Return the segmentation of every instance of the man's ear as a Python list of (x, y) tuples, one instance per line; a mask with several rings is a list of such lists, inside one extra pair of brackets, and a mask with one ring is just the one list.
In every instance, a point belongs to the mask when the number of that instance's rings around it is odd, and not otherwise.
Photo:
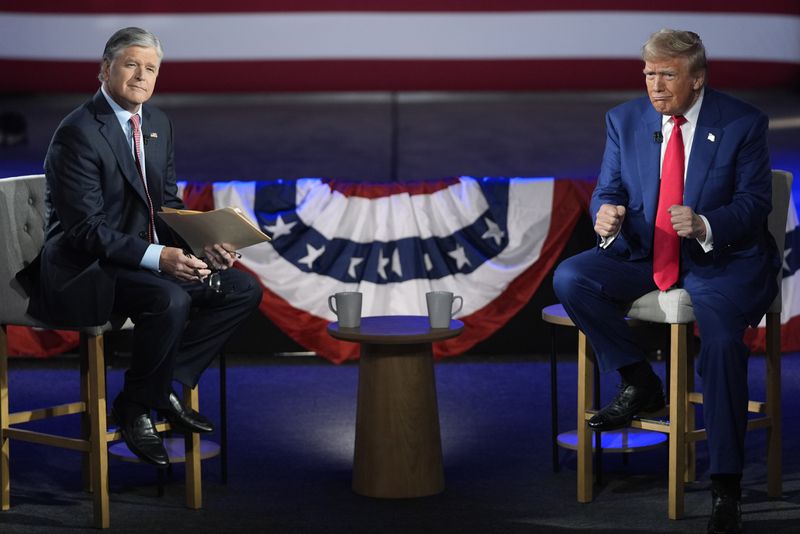
[(700, 90), (703, 86), (705, 82), (705, 71), (702, 71), (701, 73), (694, 78), (693, 82), (692, 87), (694, 91)]
[(108, 81), (109, 78), (109, 74), (110, 64), (105, 58), (102, 62), (101, 69), (102, 81), (104, 82)]

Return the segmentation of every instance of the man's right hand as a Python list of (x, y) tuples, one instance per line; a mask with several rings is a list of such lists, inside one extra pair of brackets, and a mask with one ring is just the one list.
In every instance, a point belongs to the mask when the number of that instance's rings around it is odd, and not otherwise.
[(594, 229), (597, 234), (603, 238), (615, 236), (619, 232), (626, 213), (626, 208), (621, 205), (602, 204), (599, 209), (596, 216)]
[(206, 263), (191, 255), (186, 255), (182, 249), (168, 246), (162, 249), (159, 261), (159, 266), (161, 271), (184, 281), (201, 280), (211, 274)]

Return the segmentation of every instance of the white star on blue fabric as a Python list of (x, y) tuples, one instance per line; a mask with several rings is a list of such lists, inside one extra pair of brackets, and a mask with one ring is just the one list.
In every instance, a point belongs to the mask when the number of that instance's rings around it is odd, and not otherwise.
[(789, 264), (787, 259), (790, 254), (791, 254), (792, 248), (788, 247), (789, 248), (785, 248), (784, 252), (783, 265), (783, 270), (788, 271), (786, 272), (791, 272), (791, 268)]
[(487, 231), (481, 236), (483, 240), (484, 239), (493, 238), (498, 246), (505, 235), (505, 232), (501, 230), (499, 226), (489, 218), (485, 217), (484, 220), (487, 225)]
[(426, 271), (431, 271), (433, 268), (433, 264), (429, 254), (425, 253), (423, 257), (425, 267)]
[(456, 265), (457, 269), (461, 269), (465, 265), (472, 265), (466, 256), (465, 250), (462, 245), (457, 245), (455, 250), (448, 252), (448, 255), (456, 261)]
[(399, 253), (399, 249), (395, 249), (392, 255), (392, 271), (402, 278), (402, 270)]
[(379, 253), (377, 272), (380, 277), (386, 281), (387, 277), (385, 270), (386, 266), (390, 263), (390, 259), (383, 256), (383, 251), (382, 248)]
[(325, 249), (324, 245), (319, 249), (315, 249), (312, 245), (307, 243), (306, 246), (307, 251), (307, 255), (299, 260), (298, 259), (298, 263), (307, 265), (308, 269), (313, 269), (313, 265), (314, 261), (318, 258), (324, 253)]
[(351, 257), (349, 261), (349, 266), (347, 272), (350, 277), (354, 279), (356, 278), (355, 268), (364, 261), (364, 258), (355, 257)]
[(292, 229), (298, 222), (285, 223), (280, 215), (277, 218), (275, 225), (264, 225), (265, 229), (272, 234), (272, 239), (276, 239), (283, 235), (287, 235), (291, 234)]

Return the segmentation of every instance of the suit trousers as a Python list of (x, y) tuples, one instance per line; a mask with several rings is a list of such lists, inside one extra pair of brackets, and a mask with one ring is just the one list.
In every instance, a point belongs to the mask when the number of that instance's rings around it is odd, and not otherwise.
[(131, 318), (134, 323), (132, 359), (130, 367), (126, 372), (123, 393), (124, 400), (153, 409), (168, 408), (167, 400), (174, 380), (190, 387), (196, 386), (202, 373), (219, 353), (239, 325), (260, 303), (263, 289), (249, 273), (233, 268), (220, 272), (221, 280), (220, 292), (215, 291), (198, 281), (182, 281), (170, 276), (143, 269), (120, 269), (116, 277), (114, 312)]
[[(678, 284), (690, 294), (700, 337), (700, 348), (697, 369), (701, 377), (704, 396), (703, 417), (707, 431), (711, 474), (741, 474), (743, 464), (748, 398), (747, 365), (749, 350), (742, 340), (748, 321), (734, 304), (690, 272), (683, 272)], [(652, 278), (652, 263), (648, 260), (628, 261), (595, 247), (560, 263), (554, 274), (554, 289), (559, 300), (576, 325), (585, 333), (595, 352), (600, 369), (605, 372), (644, 360), (646, 356), (643, 348), (639, 346), (624, 318), (632, 301), (656, 288)]]

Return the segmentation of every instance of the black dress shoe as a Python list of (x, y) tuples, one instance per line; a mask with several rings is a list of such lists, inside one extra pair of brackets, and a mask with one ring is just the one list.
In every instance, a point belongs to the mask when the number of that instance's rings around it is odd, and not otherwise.
[(180, 400), (173, 391), (168, 397), (170, 408), (166, 409), (159, 409), (158, 413), (167, 419), (173, 430), (188, 432), (208, 433), (213, 431), (214, 428), (212, 422), (194, 410), (183, 406)]
[(129, 449), (140, 459), (159, 468), (165, 468), (169, 466), (169, 457), (161, 439), (156, 431), (149, 414), (144, 413), (126, 418), (123, 415), (125, 411), (117, 409), (116, 402), (112, 413), (119, 426), (124, 440)]
[(664, 408), (665, 402), (660, 379), (656, 378), (650, 387), (636, 386), (624, 383), (620, 386), (620, 390), (615, 399), (591, 418), (588, 423), (589, 427), (595, 430), (604, 431), (625, 427), (630, 423), (634, 416), (640, 413), (654, 412)]
[(708, 523), (707, 530), (707, 534), (741, 534), (743, 530), (741, 515), (741, 498), (734, 493), (723, 493), (716, 490), (712, 490), (712, 507), (711, 516)]

